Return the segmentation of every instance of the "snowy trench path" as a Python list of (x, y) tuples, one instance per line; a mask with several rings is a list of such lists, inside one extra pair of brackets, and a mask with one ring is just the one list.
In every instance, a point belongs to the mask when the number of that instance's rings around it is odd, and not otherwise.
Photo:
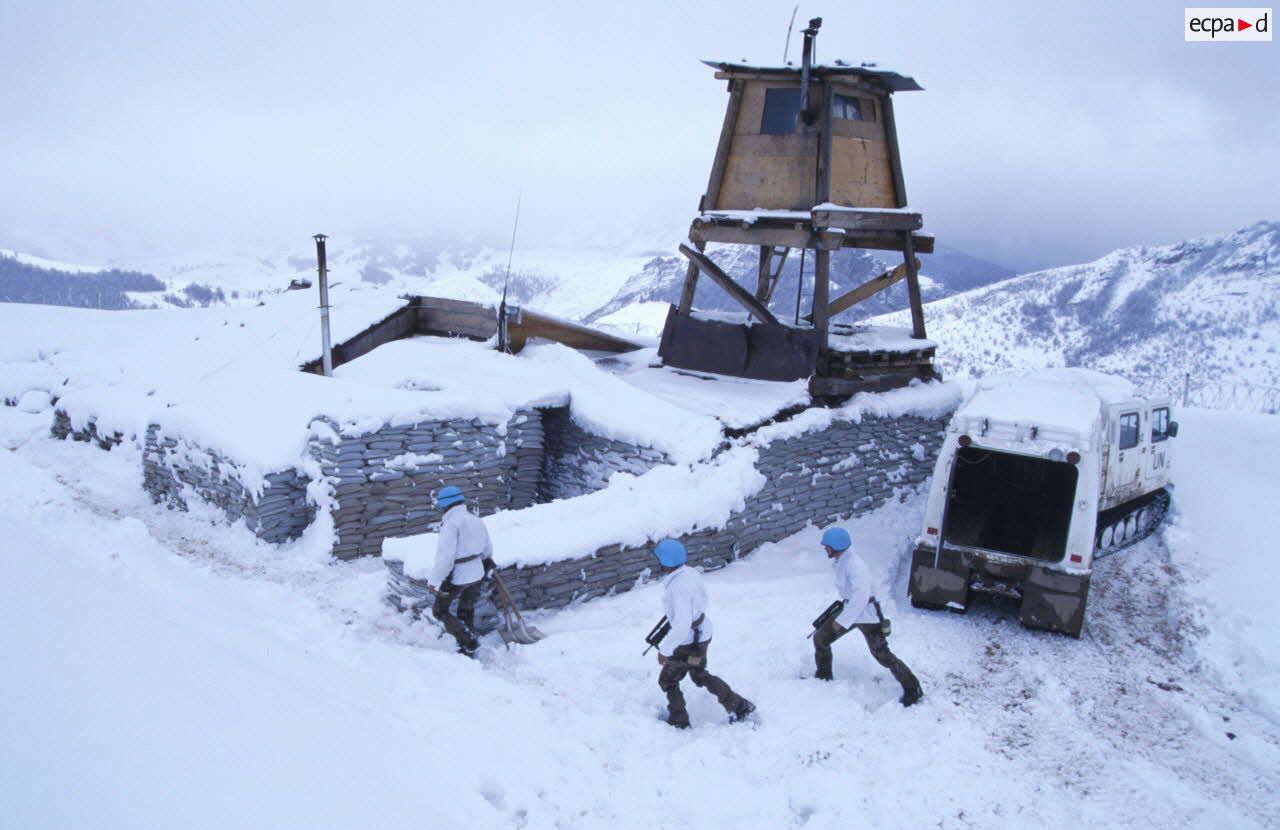
[[(1267, 562), (1247, 541), (1276, 487), (1252, 500), (1223, 487), (1258, 442), (1280, 445), (1280, 430), (1269, 420), (1228, 421), (1186, 417), (1175, 512), (1163, 533), (1098, 564), (1084, 638), (1077, 640), (1023, 630), (1011, 609), (987, 602), (962, 615), (917, 611), (906, 601), (904, 553), (918, 526), (923, 499), (916, 494), (850, 524), (894, 620), (893, 648), (921, 677), (928, 695), (919, 706), (903, 711), (892, 677), (873, 663), (857, 635), (836, 644), (836, 683), (814, 682), (808, 623), (833, 597), (814, 528), (707, 577), (717, 631), (709, 666), (759, 705), (759, 723), (731, 726), (713, 698), (685, 683), (695, 728), (679, 733), (656, 720), (662, 706), (653, 654), (642, 659), (643, 635), (662, 612), (657, 584), (533, 619), (549, 638), (535, 646), (506, 650), (491, 636), (481, 663), (457, 657), (427, 621), (412, 622), (382, 606), (383, 570), (378, 561), (331, 562), (315, 535), (276, 549), (198, 509), (186, 515), (150, 506), (141, 490), (137, 453), (127, 447), (108, 453), (35, 434), (0, 452), (0, 502), (7, 539), (0, 557), (0, 646), (7, 666), (0, 696), (0, 824), (17, 827), (365, 827), (376, 825), (560, 828), (621, 827), (1268, 827), (1280, 816), (1280, 725), (1274, 652), (1264, 646), (1277, 614), (1258, 599), (1249, 604), (1228, 571)], [(5, 435), (28, 428), (0, 407)]]

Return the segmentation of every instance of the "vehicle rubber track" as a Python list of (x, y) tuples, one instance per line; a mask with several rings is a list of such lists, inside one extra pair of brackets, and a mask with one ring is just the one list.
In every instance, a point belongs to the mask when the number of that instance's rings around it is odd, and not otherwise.
[(1165, 489), (1159, 489), (1134, 500), (1102, 512), (1098, 515), (1094, 559), (1102, 558), (1124, 549), (1146, 538), (1158, 528), (1167, 512), (1170, 502), (1170, 493)]

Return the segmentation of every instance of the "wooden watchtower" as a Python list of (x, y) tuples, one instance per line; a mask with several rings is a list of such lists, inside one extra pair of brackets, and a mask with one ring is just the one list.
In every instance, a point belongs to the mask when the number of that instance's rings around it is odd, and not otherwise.
[[(913, 79), (869, 64), (813, 63), (813, 43), (821, 22), (818, 17), (805, 30), (801, 67), (706, 61), (728, 85), (729, 101), (708, 185), (682, 251), (690, 261), (679, 305), (670, 310), (659, 351), (667, 366), (775, 380), (810, 378), (814, 394), (836, 395), (905, 384), (913, 377), (932, 377), (933, 345), (926, 340), (915, 254), (933, 251), (933, 237), (920, 233), (922, 215), (908, 211), (891, 95), (922, 89)], [(849, 332), (831, 331), (830, 318), (902, 279), (906, 279), (917, 348), (861, 343)], [(790, 251), (812, 249), (814, 280), (812, 307), (800, 326), (781, 322), (768, 306)], [(902, 251), (904, 264), (833, 300), (829, 296), (832, 252), (847, 247)], [(748, 312), (750, 324), (738, 325), (699, 317), (692, 307), (699, 276), (708, 276)], [(708, 242), (758, 246), (759, 268), (753, 291), (737, 283), (704, 252)]]

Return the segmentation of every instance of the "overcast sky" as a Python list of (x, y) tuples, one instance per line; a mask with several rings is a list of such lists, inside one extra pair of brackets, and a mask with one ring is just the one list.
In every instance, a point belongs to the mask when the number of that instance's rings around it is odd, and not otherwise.
[[(700, 58), (780, 60), (794, 1), (671, 3), (296, 2), (128, 3), (0, 0), (0, 245), (42, 246), (46, 255), (203, 251), (229, 246), (284, 249), (320, 230), (337, 237), (458, 232), (502, 239), (509, 235), (515, 195), (523, 190), (520, 242), (675, 245), (705, 186), (728, 95)], [(917, 79), (926, 91), (895, 95), (908, 195), (940, 242), (1023, 269), (1092, 259), (1120, 245), (1168, 242), (1280, 217), (1280, 43), (1184, 43), (1182, 3), (1113, 3), (861, 3), (800, 5), (792, 56), (807, 17), (822, 15), (819, 59), (873, 60)]]

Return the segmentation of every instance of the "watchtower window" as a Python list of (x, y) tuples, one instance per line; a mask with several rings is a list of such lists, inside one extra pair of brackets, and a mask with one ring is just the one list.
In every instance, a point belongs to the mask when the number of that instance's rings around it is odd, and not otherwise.
[(1157, 408), (1152, 411), (1152, 430), (1151, 441), (1154, 443), (1166, 440), (1169, 436), (1169, 409), (1166, 407)]
[(864, 120), (862, 102), (859, 98), (836, 93), (834, 97), (832, 116), (836, 118), (842, 118), (850, 120)]
[(1139, 416), (1136, 412), (1121, 415), (1119, 429), (1119, 449), (1123, 450), (1135, 447), (1139, 441)]
[(796, 133), (800, 112), (800, 90), (796, 88), (772, 88), (766, 90), (760, 134), (783, 135)]

